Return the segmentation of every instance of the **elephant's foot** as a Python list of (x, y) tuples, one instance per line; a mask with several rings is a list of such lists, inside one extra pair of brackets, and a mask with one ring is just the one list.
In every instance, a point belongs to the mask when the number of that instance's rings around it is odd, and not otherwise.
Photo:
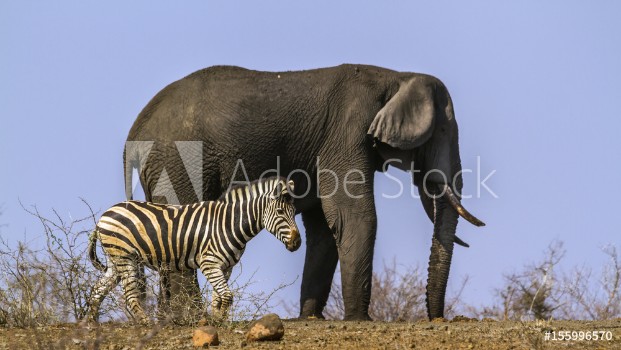
[(323, 320), (326, 320), (322, 312), (324, 307), (320, 308), (318, 305), (319, 303), (314, 299), (306, 299), (303, 303), (300, 314), (299, 319)]
[(344, 321), (373, 321), (373, 319), (365, 312), (366, 313), (357, 314), (347, 315), (344, 317)]

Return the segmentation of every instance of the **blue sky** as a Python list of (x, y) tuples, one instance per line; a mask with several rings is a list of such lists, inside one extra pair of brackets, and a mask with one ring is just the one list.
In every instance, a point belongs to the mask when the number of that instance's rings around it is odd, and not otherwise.
[[(18, 199), (27, 205), (36, 204), (44, 213), (54, 208), (67, 218), (83, 216), (86, 212), (78, 197), (84, 197), (96, 209), (103, 210), (124, 198), (121, 157), (124, 141), (135, 118), (151, 97), (166, 85), (198, 69), (217, 64), (238, 65), (257, 70), (296, 70), (350, 63), (372, 64), (397, 70), (429, 73), (441, 79), (451, 92), (460, 129), (460, 149), (464, 168), (476, 169), (479, 156), (482, 177), (496, 171), (486, 183), (500, 198), (483, 191), (481, 197), (463, 201), (468, 209), (487, 223), (486, 228), (476, 228), (462, 220), (457, 232), (472, 248), (456, 248), (451, 273), (451, 285), (456, 286), (466, 274), (472, 279), (464, 294), (465, 301), (474, 304), (488, 303), (503, 274), (541, 257), (546, 246), (555, 239), (564, 241), (567, 252), (564, 267), (586, 265), (597, 269), (606, 260), (599, 248), (608, 243), (619, 245), (618, 209), (620, 163), (621, 40), (620, 3), (612, 1), (429, 2), (395, 1), (223, 2), (189, 1), (178, 4), (145, 1), (92, 3), (73, 1), (54, 3), (4, 0), (0, 5), (0, 161), (4, 171), (0, 174), (1, 234), (13, 239), (41, 237), (40, 225), (20, 208)], [(393, 193), (394, 183), (382, 175), (377, 175), (377, 206), (379, 221), (375, 260), (376, 267), (394, 257), (401, 266), (427, 265), (432, 227), (418, 201), (407, 196), (392, 201), (381, 197), (380, 192)], [(305, 249), (291, 254), (268, 234), (262, 234), (250, 245), (242, 261), (248, 274), (258, 265), (258, 286), (267, 289), (301, 275)], [(465, 193), (475, 193), (477, 183), (475, 173), (465, 176)], [(280, 295), (286, 300), (298, 300), (299, 281)], [(391, 174), (407, 181), (409, 174), (391, 170)]]

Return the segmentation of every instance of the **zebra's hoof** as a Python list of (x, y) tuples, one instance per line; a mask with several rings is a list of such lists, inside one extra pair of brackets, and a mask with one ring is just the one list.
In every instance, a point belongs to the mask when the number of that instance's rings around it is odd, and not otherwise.
[(148, 318), (140, 318), (135, 321), (136, 324), (142, 326), (152, 326), (153, 324), (153, 322)]
[(99, 323), (97, 319), (98, 318), (90, 317), (85, 317), (79, 322), (80, 326), (85, 327), (97, 326)]

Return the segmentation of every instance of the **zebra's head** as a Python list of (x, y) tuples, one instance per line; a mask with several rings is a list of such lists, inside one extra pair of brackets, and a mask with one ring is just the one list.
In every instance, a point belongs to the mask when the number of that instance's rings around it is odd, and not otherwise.
[(278, 179), (274, 186), (273, 190), (269, 192), (268, 200), (263, 217), (263, 221), (264, 227), (278, 239), (285, 244), (287, 249), (292, 252), (297, 250), (301, 244), (301, 237), (295, 219), (295, 208), (293, 203), (293, 199), (289, 191), (293, 189), (294, 183), (290, 180), (287, 184), (284, 180)]

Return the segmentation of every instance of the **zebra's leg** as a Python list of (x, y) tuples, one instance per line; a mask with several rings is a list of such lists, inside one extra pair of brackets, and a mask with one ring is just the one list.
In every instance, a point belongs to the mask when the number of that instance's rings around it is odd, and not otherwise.
[(143, 324), (147, 324), (151, 322), (146, 315), (140, 303), (142, 291), (139, 279), (139, 267), (137, 262), (135, 259), (127, 258), (117, 264), (117, 270), (120, 276), (126, 302), (126, 306), (134, 319)]
[(139, 293), (140, 302), (143, 306), (146, 301), (147, 293), (147, 287), (145, 269), (145, 265), (139, 261), (138, 265), (137, 274), (137, 278), (140, 294)]
[[(212, 299), (211, 306), (212, 310), (220, 310), (222, 306), (222, 298), (218, 292), (214, 289), (212, 293)], [(228, 281), (230, 278), (232, 272), (232, 268), (228, 268), (228, 269), (224, 271), (224, 277), (227, 284), (228, 286)]]
[(218, 292), (214, 289), (212, 292), (212, 294), (211, 309), (215, 312), (216, 310), (220, 310), (222, 302), (221, 296), (220, 296)]
[(107, 295), (118, 283), (120, 278), (117, 273), (115, 269), (113, 264), (110, 264), (107, 269), (105, 273), (95, 284), (93, 288), (92, 293), (88, 301), (89, 309), (88, 319), (97, 322), (99, 317), (99, 309), (101, 304)]
[(214, 291), (220, 297), (220, 308), (213, 310), (214, 318), (221, 320), (227, 318), (228, 310), (232, 302), (233, 296), (228, 286), (225, 274), (225, 269), (219, 266), (215, 266), (204, 262), (200, 267), (202, 272), (211, 285)]

